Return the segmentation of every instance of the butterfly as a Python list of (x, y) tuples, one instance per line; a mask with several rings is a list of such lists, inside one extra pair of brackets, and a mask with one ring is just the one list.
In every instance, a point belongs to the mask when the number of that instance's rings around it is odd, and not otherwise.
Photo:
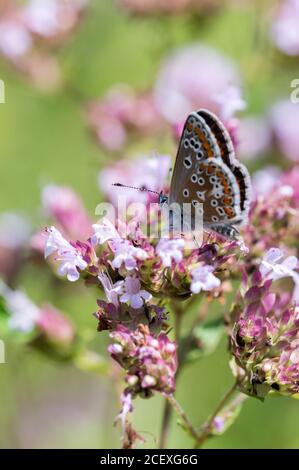
[(250, 177), (246, 167), (237, 160), (232, 141), (227, 130), (217, 116), (205, 109), (200, 109), (199, 111), (193, 112), (189, 115), (185, 123), (179, 145), (171, 181), (169, 196), (161, 195), (160, 202), (169, 204), (176, 203), (180, 205), (187, 203), (191, 204), (194, 212), (198, 210), (203, 219), (203, 227), (226, 238), (233, 239), (239, 238), (239, 233), (236, 227), (246, 222), (248, 215), (251, 196), (251, 186)]
[[(205, 109), (200, 110), (190, 113), (185, 123), (179, 145), (172, 176), (169, 195), (159, 192), (159, 202), (162, 206), (166, 204), (170, 206), (175, 203), (182, 207), (185, 203), (191, 206), (194, 219), (196, 212), (202, 217), (204, 229), (215, 232), (225, 238), (234, 239), (239, 239), (239, 232), (236, 227), (246, 222), (248, 215), (251, 197), (251, 183), (249, 174), (245, 166), (237, 160), (232, 141), (228, 132), (223, 124), (216, 115)], [(145, 188), (133, 188), (143, 191), (155, 192)], [(116, 182), (115, 186), (125, 186)]]

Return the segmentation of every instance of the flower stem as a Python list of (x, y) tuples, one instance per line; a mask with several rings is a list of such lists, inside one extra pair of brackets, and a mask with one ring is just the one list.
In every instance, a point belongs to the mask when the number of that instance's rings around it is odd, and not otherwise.
[(199, 438), (199, 436), (185, 412), (174, 396), (174, 395), (171, 394), (166, 397), (168, 401), (171, 406), (182, 420), (186, 428), (191, 436), (197, 441)]
[(165, 449), (168, 438), (170, 427), (170, 423), (172, 412), (172, 408), (169, 402), (170, 401), (165, 400), (164, 410), (163, 415), (161, 431), (160, 439), (159, 444), (159, 449)]
[[(166, 398), (164, 409), (162, 421), (161, 433), (160, 437), (159, 446), (160, 449), (165, 449), (168, 438), (172, 413), (172, 407), (169, 401)], [(173, 302), (171, 306), (174, 313), (174, 321), (175, 339), (178, 346), (179, 342), (181, 329), (181, 321), (183, 313), (182, 307), (177, 303)], [(181, 364), (178, 364), (178, 367), (176, 377), (178, 376), (178, 372), (180, 368)]]
[(237, 381), (228, 391), (223, 397), (216, 408), (213, 413), (204, 424), (202, 427), (202, 432), (197, 435), (195, 444), (195, 448), (199, 448), (202, 446), (209, 436), (211, 432), (213, 426), (214, 420), (216, 417), (222, 410), (232, 396), (236, 390), (238, 383), (237, 385)]

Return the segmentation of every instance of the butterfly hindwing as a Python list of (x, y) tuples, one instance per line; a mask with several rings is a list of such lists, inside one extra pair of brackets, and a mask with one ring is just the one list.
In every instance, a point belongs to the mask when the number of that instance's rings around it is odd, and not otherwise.
[(246, 219), (249, 209), (249, 205), (251, 197), (251, 186), (249, 174), (245, 166), (238, 161), (235, 154), (233, 144), (230, 136), (224, 125), (222, 123), (214, 114), (209, 111), (204, 109), (201, 109), (196, 113), (204, 119), (210, 128), (219, 146), (222, 160), (232, 171), (238, 183), (240, 191), (240, 206), (243, 219)]
[(196, 168), (187, 178), (181, 188), (179, 193), (176, 198), (176, 202), (181, 205), (185, 203), (190, 203), (192, 207), (192, 211), (194, 215), (198, 210), (198, 214), (203, 216), (203, 222), (206, 227), (217, 224), (227, 224), (238, 223), (240, 215), (240, 209), (239, 205), (240, 197), (239, 187), (237, 183), (236, 179), (230, 169), (220, 160), (206, 160), (199, 162)]

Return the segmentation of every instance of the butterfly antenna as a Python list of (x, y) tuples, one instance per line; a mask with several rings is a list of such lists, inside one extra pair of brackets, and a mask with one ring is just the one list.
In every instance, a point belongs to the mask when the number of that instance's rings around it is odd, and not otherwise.
[(145, 187), (138, 187), (130, 186), (119, 183), (115, 183), (111, 185), (113, 186), (127, 188), (132, 189), (143, 192), (148, 192), (153, 193), (160, 196), (160, 193), (157, 191), (152, 190), (148, 189)]

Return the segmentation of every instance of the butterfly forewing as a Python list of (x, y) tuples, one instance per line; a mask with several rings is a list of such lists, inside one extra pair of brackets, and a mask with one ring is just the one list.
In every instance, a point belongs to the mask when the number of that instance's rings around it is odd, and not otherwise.
[(182, 187), (197, 167), (199, 162), (209, 159), (220, 158), (220, 150), (216, 140), (209, 127), (203, 119), (195, 113), (191, 113), (188, 117), (185, 124), (179, 146), (172, 178), (170, 190), (169, 203), (177, 202), (177, 196), (181, 191)]

